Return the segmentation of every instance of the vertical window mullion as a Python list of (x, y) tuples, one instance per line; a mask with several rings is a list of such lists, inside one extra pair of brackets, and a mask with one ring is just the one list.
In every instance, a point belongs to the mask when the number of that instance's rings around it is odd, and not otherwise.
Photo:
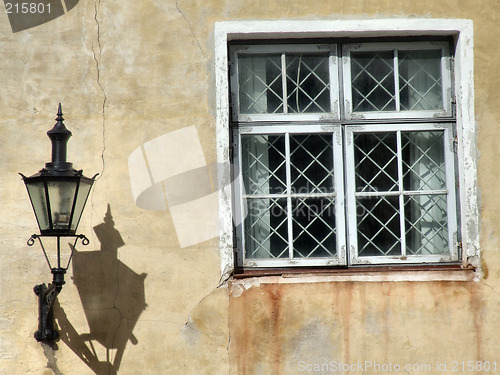
[[(241, 262), (245, 262), (246, 255), (245, 248), (246, 250), (245, 231), (244, 227), (245, 223), (245, 211), (246, 213), (245, 204), (245, 196), (243, 176), (242, 173), (238, 173), (236, 184), (234, 186), (235, 192), (239, 198), (238, 202), (234, 202), (239, 206), (239, 217), (238, 217), (240, 232), (241, 247), (240, 252)], [(233, 143), (234, 151), (233, 157), (236, 159), (241, 171), (243, 165), (242, 156), (241, 135), (239, 131), (235, 131), (233, 135)]]
[(345, 162), (344, 178), (345, 182), (345, 194), (347, 202), (345, 211), (346, 213), (346, 228), (348, 260), (354, 264), (358, 257), (357, 229), (356, 200), (356, 187), (355, 172), (354, 149), (354, 132), (352, 128), (347, 125), (344, 128), (344, 142), (343, 149), (346, 157)]
[(335, 223), (337, 235), (337, 254), (341, 264), (347, 265), (347, 257), (346, 250), (348, 242), (349, 242), (347, 237), (348, 233), (346, 229), (347, 223), (345, 196), (345, 184), (344, 144), (343, 140), (342, 127), (338, 127), (332, 134), (332, 143), (333, 147), (332, 151), (334, 159), (334, 170), (335, 208)]
[(399, 211), (400, 219), (400, 231), (401, 239), (400, 237), (401, 245), (401, 254), (404, 258), (406, 255), (406, 248), (405, 211), (404, 203), (405, 196), (403, 188), (403, 172), (402, 151), (401, 130), (397, 130), (397, 147), (398, 169), (398, 183), (399, 199), (399, 203), (400, 213)]
[(292, 201), (291, 194), (292, 196), (291, 183), (290, 148), (290, 134), (288, 131), (285, 135), (285, 147), (286, 169), (286, 186), (287, 208), (288, 241), (289, 249), (289, 259), (293, 259), (293, 228)]
[(450, 254), (454, 259), (458, 259), (460, 255), (458, 252), (458, 235), (456, 207), (455, 175), (455, 164), (453, 147), (453, 137), (451, 129), (448, 128), (444, 130), (445, 138), (444, 152), (446, 173), (447, 207), (448, 240), (449, 242)]
[(399, 65), (398, 61), (399, 61), (398, 51), (397, 48), (394, 52), (393, 64), (394, 68), (394, 74), (395, 100), (396, 112), (400, 112), (400, 98), (399, 77)]
[(286, 63), (286, 57), (285, 53), (282, 53), (281, 56), (282, 77), (283, 107), (283, 113), (286, 114), (288, 113), (288, 103), (287, 84)]
[(341, 99), (340, 99), (342, 95), (341, 90), (342, 90), (341, 83), (341, 69), (339, 69), (338, 50), (336, 45), (332, 45), (330, 49), (329, 56), (329, 77), (330, 99), (330, 110), (333, 114), (335, 119), (337, 120), (341, 118)]

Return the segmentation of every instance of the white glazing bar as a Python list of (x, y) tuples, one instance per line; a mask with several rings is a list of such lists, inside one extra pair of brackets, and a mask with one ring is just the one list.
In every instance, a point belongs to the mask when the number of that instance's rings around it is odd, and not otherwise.
[(401, 252), (402, 256), (406, 256), (406, 251), (405, 214), (404, 202), (403, 185), (402, 147), (401, 132), (399, 129), (396, 134), (397, 134), (397, 149), (398, 171), (398, 183), (399, 201), (400, 229), (400, 236)]
[(285, 136), (285, 146), (286, 168), (287, 204), (287, 221), (288, 237), (289, 255), (289, 259), (293, 259), (293, 225), (292, 218), (293, 220), (292, 209), (292, 204), (291, 193), (292, 195), (291, 186), (291, 178), (290, 145), (290, 133), (286, 131)]
[(399, 50), (395, 49), (393, 58), (394, 74), (395, 100), (396, 112), (400, 112), (400, 97), (399, 76), (399, 60), (398, 51)]
[(335, 218), (336, 238), (337, 254), (340, 264), (347, 265), (346, 254), (346, 244), (347, 242), (346, 233), (345, 200), (344, 183), (344, 173), (343, 146), (341, 128), (339, 126), (332, 134), (332, 139), (334, 163), (333, 165), (334, 171), (334, 189), (336, 197), (335, 200)]
[(456, 260), (459, 260), (458, 247), (458, 230), (455, 183), (455, 164), (453, 146), (453, 136), (451, 128), (449, 127), (444, 130), (444, 152), (446, 171), (446, 184), (448, 192), (446, 196), (447, 202), (448, 238), (451, 257)]
[(449, 54), (449, 49), (447, 45), (443, 45), (441, 49), (441, 75), (443, 106), (444, 110), (446, 114), (451, 115), (452, 113), (452, 98), (454, 94), (452, 86), (451, 73), (452, 75), (452, 58)]
[(328, 59), (329, 59), (329, 86), (330, 108), (330, 113), (331, 111), (335, 120), (340, 120), (340, 86), (339, 84), (340, 80), (339, 75), (338, 58), (337, 49), (336, 45), (332, 45), (331, 48)]
[(235, 152), (234, 158), (238, 160), (238, 164), (240, 167), (240, 172), (238, 178), (238, 182), (235, 186), (235, 193), (236, 197), (239, 197), (237, 204), (239, 204), (239, 213), (241, 216), (240, 220), (239, 233), (240, 238), (241, 242), (241, 258), (244, 263), (246, 255), (245, 227), (245, 223), (246, 217), (244, 217), (244, 213), (248, 211), (245, 208), (245, 198), (244, 200), (245, 190), (242, 169), (242, 148), (241, 135), (239, 131), (235, 131), (233, 138), (233, 152)]
[(288, 114), (288, 102), (287, 87), (287, 83), (286, 62), (286, 57), (285, 53), (281, 53), (281, 60), (282, 80), (282, 92), (283, 108), (283, 112), (284, 114)]

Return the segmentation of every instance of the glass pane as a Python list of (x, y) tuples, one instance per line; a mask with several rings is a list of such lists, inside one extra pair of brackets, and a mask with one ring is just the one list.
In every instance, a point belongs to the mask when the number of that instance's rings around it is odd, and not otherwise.
[(38, 223), (40, 230), (46, 230), (50, 229), (48, 208), (47, 207), (45, 191), (44, 184), (43, 182), (31, 182), (26, 184), (29, 196), (32, 203), (33, 207)]
[(403, 181), (404, 189), (408, 191), (423, 190), (435, 190), (446, 189), (446, 174), (444, 154), (444, 131), (430, 131), (428, 132), (402, 132), (402, 152), (403, 158), (402, 162), (403, 170)]
[(330, 112), (330, 97), (328, 55), (319, 55), (287, 54), (286, 59), (287, 93), (288, 113)]
[(399, 51), (399, 72), (400, 100), (401, 110), (432, 110), (443, 109), (442, 85), (441, 72), (441, 50), (422, 50), (420, 51)]
[(334, 193), (333, 153), (332, 134), (323, 135), (315, 134), (309, 135), (290, 135), (290, 142), (291, 185), (293, 194), (317, 193)]
[(386, 133), (354, 133), (355, 180), (357, 192), (366, 192), (393, 191), (398, 189), (398, 173), (397, 150), (397, 140), (395, 132)]
[(242, 159), (242, 173), (246, 194), (254, 195), (257, 194), (280, 194), (286, 191), (286, 186), (285, 137), (282, 135), (241, 135)]
[(447, 204), (445, 195), (418, 195), (405, 198), (406, 247), (408, 255), (444, 254), (449, 253), (448, 233), (447, 224)]
[(53, 229), (69, 229), (69, 225), (70, 215), (75, 195), (75, 191), (77, 185), (75, 181), (49, 181), (47, 184), (50, 203), (51, 207), (52, 221)]
[(84, 207), (92, 185), (91, 181), (87, 182), (86, 180), (81, 180), (80, 183), (78, 194), (75, 205), (74, 215), (72, 219), (71, 228), (72, 230), (76, 230), (80, 220)]
[(283, 113), (283, 98), (282, 77), (281, 58), (279, 54), (273, 55), (240, 55), (238, 60), (239, 74), (239, 87), (240, 113), (245, 114)]
[(392, 111), (396, 110), (395, 103), (395, 89), (393, 59), (393, 51), (386, 52), (364, 52), (360, 53), (354, 52), (351, 55), (351, 79), (353, 108), (353, 112), (366, 111)]
[(336, 244), (335, 221), (335, 203), (334, 199), (328, 198), (306, 198), (304, 199), (292, 199), (293, 235), (293, 243), (294, 257), (299, 258), (330, 257), (337, 257)]
[(401, 245), (400, 240), (401, 236), (400, 223), (399, 197), (358, 197), (356, 209), (357, 219), (358, 247), (358, 256), (396, 256), (401, 255)]
[(245, 220), (245, 250), (247, 259), (278, 258), (288, 258), (288, 237), (287, 218), (286, 199), (247, 199), (246, 202), (248, 210), (248, 214)]

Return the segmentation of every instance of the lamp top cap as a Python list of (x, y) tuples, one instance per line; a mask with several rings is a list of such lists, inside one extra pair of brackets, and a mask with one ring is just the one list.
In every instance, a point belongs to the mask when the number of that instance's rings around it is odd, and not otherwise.
[(63, 122), (64, 120), (63, 116), (61, 103), (59, 103), (58, 108), (57, 116), (55, 120), (57, 121), (53, 128), (47, 132), (47, 134), (51, 140), (67, 140), (71, 137), (72, 133), (65, 126)]

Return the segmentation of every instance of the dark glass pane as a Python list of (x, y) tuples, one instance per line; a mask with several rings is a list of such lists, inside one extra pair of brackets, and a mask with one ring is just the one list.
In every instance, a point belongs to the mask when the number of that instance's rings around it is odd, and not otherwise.
[(240, 55), (238, 60), (239, 74), (239, 89), (240, 113), (245, 114), (283, 113), (283, 97), (282, 78), (281, 57), (278, 53), (274, 55)]
[(359, 53), (355, 52), (351, 54), (351, 76), (352, 102), (353, 112), (374, 111), (393, 111), (396, 109), (395, 104), (395, 89), (393, 59), (393, 51), (386, 52), (363, 52)]
[(248, 212), (244, 225), (245, 229), (245, 250), (247, 259), (284, 258), (288, 258), (288, 235), (286, 199), (247, 199), (246, 201)]
[(293, 241), (294, 257), (299, 258), (332, 257), (337, 257), (336, 244), (335, 217), (335, 203), (334, 199), (326, 198), (307, 198), (303, 199), (292, 199)]
[(286, 61), (287, 89), (287, 100), (289, 113), (330, 112), (330, 95), (328, 55), (286, 54)]
[(394, 191), (398, 189), (398, 173), (397, 150), (397, 140), (395, 131), (386, 133), (354, 133), (354, 140), (355, 173), (356, 187), (356, 191), (363, 192)]
[(421, 50), (419, 51), (399, 51), (399, 72), (400, 100), (401, 110), (434, 110), (443, 109), (442, 83), (441, 64), (441, 50)]
[(401, 236), (400, 223), (399, 197), (358, 197), (356, 209), (357, 218), (358, 248), (358, 256), (396, 256), (401, 255), (401, 245), (400, 240)]
[(332, 138), (332, 134), (318, 135), (320, 134), (311, 134), (309, 135), (290, 135), (290, 142), (291, 185), (293, 194), (317, 193), (334, 193), (334, 187), (333, 152)]
[(242, 135), (241, 139), (242, 145), (242, 173), (246, 194), (280, 194), (286, 191), (285, 137), (282, 135)]

